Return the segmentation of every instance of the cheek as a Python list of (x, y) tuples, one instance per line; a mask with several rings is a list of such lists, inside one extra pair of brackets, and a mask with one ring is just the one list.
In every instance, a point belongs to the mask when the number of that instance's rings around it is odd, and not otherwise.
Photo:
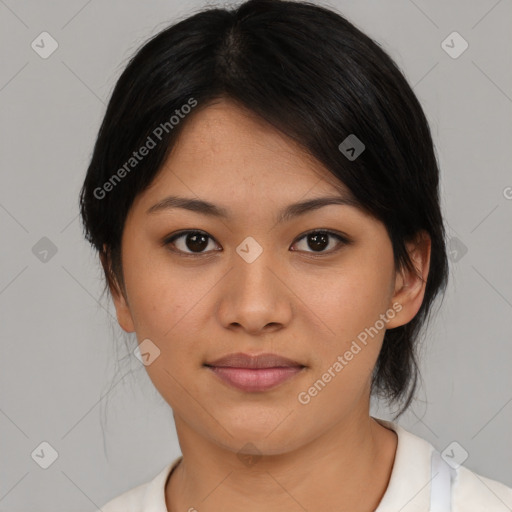
[(316, 314), (323, 322), (325, 330), (331, 337), (342, 339), (355, 336), (363, 329), (373, 324), (388, 307), (390, 284), (390, 272), (386, 264), (371, 259), (366, 261), (354, 258), (352, 262), (347, 262), (339, 271), (330, 273), (320, 279), (316, 278), (305, 280), (302, 284), (301, 295), (308, 298), (306, 304), (311, 312)]
[(201, 333), (205, 332), (200, 298), (207, 293), (208, 283), (199, 280), (190, 286), (191, 280), (181, 273), (166, 272), (154, 265), (133, 273), (133, 285), (130, 291), (132, 314), (139, 344), (146, 339), (151, 340), (157, 348), (158, 356), (149, 364), (144, 367), (155, 387), (170, 406), (179, 410), (189, 407), (190, 394), (197, 396), (201, 390), (196, 388), (196, 383), (189, 376), (191, 369), (199, 365), (198, 356), (201, 352)]
[(308, 298), (305, 306), (300, 313), (303, 317), (304, 328), (308, 338), (317, 340), (312, 358), (315, 369), (311, 379), (311, 384), (320, 379), (317, 387), (322, 389), (316, 404), (326, 406), (330, 400), (341, 405), (349, 406), (349, 402), (360, 395), (371, 375), (380, 351), (386, 328), (379, 319), (381, 314), (385, 313), (389, 306), (390, 277), (392, 272), (392, 255), (383, 250), (380, 257), (363, 254), (354, 254), (353, 258), (347, 258), (337, 271), (321, 277), (317, 276), (302, 282), (300, 295)]
[(152, 249), (142, 245), (132, 244), (126, 246), (126, 252), (123, 256), (124, 264), (125, 280), (130, 300), (130, 307), (137, 333), (145, 337), (153, 337), (160, 339), (173, 331), (175, 325), (192, 307), (197, 298), (195, 297), (196, 293), (187, 285), (189, 281), (184, 273), (173, 267), (170, 260), (162, 249)]
[[(359, 270), (347, 268), (343, 274), (338, 274), (335, 279), (326, 280), (321, 293), (309, 295), (306, 331), (309, 339), (316, 340), (312, 354), (313, 370), (307, 384), (300, 390), (302, 399), (297, 398), (301, 411), (310, 418), (325, 416), (324, 420), (328, 423), (332, 417), (344, 414), (356, 407), (363, 395), (367, 392), (373, 370), (381, 348), (385, 330), (379, 322), (380, 315), (387, 310), (388, 280), (383, 280), (380, 272), (362, 272), (359, 266)], [(311, 330), (313, 322), (318, 326), (323, 325), (322, 333), (315, 337)], [(314, 320), (317, 316), (321, 318), (321, 322)]]
[(160, 352), (154, 363), (145, 367), (158, 389), (162, 385), (170, 391), (174, 381), (170, 374), (181, 380), (185, 379), (186, 371), (190, 370), (192, 365), (199, 366), (202, 362), (197, 357), (204, 352), (208, 332), (212, 329), (208, 324), (212, 317), (211, 294), (219, 277), (211, 272), (203, 271), (198, 267), (178, 269), (176, 264), (173, 268), (166, 258), (140, 255), (138, 261), (132, 260), (132, 266), (127, 265), (126, 279), (130, 303), (130, 307), (139, 343), (148, 337), (158, 348)]

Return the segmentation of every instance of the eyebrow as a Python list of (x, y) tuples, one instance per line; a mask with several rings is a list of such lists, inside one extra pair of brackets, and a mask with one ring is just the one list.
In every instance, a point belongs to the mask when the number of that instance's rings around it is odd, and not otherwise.
[[(204, 200), (182, 197), (172, 195), (163, 199), (152, 206), (145, 213), (151, 214), (172, 209), (179, 208), (210, 216), (228, 220), (231, 216), (227, 209)], [(289, 205), (279, 212), (277, 219), (277, 223), (285, 222), (293, 218), (329, 205), (345, 205), (357, 208), (361, 208), (360, 203), (352, 197), (344, 196), (327, 196), (296, 203)]]

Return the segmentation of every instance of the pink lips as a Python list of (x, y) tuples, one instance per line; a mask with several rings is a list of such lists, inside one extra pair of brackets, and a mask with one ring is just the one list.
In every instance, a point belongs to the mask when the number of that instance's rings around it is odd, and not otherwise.
[(204, 364), (226, 383), (240, 390), (250, 392), (265, 391), (275, 387), (289, 379), (301, 371), (305, 366), (295, 361), (273, 354), (261, 354), (257, 356), (253, 356), (242, 353), (237, 353), (229, 355), (206, 364)]

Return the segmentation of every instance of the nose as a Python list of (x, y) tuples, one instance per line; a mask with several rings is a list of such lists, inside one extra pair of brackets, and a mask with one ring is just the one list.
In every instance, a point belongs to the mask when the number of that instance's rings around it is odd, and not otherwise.
[(233, 266), (225, 278), (220, 293), (220, 302), (218, 310), (219, 318), (225, 328), (243, 330), (251, 334), (260, 334), (264, 332), (275, 332), (285, 327), (290, 323), (293, 313), (293, 294), (286, 281), (290, 279), (286, 274), (283, 264), (278, 264), (272, 255), (270, 250), (264, 250), (254, 261), (250, 262), (237, 254), (233, 259)]

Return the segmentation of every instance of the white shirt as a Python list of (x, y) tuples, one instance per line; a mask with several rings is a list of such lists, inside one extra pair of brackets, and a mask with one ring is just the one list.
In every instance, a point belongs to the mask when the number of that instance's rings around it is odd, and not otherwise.
[[(510, 512), (512, 508), (512, 489), (504, 484), (477, 474), (463, 466), (453, 462), (449, 464), (429, 442), (409, 432), (396, 423), (380, 419), (373, 418), (384, 426), (395, 431), (398, 437), (397, 448), (389, 484), (375, 512)], [(166, 465), (152, 480), (125, 492), (101, 507), (102, 512), (168, 512), (165, 502), (165, 486), (170, 474), (182, 459), (181, 455), (170, 464)], [(200, 504), (191, 504), (191, 508), (195, 507), (200, 512)]]

